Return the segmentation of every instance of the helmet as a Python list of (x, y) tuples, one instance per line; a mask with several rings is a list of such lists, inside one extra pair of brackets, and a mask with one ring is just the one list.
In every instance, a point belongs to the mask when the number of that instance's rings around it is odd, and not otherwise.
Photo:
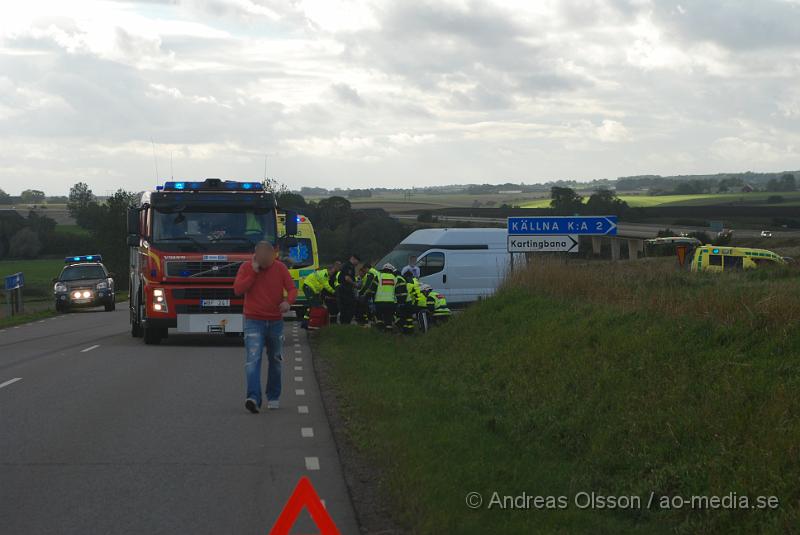
[(401, 275), (405, 276), (407, 273), (411, 273), (413, 276), (413, 270), (408, 266), (407, 266), (403, 268), (401, 272)]
[(383, 270), (389, 270), (393, 272), (397, 270), (396, 269), (393, 265), (389, 263), (385, 263), (382, 267)]
[(423, 283), (420, 286), (421, 291), (428, 291), (432, 289), (432, 288), (429, 284)]

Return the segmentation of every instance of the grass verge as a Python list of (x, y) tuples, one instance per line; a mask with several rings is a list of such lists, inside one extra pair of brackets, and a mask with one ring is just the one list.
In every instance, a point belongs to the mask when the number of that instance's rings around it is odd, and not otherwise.
[(3, 317), (0, 317), (0, 329), (11, 327), (55, 316), (58, 313), (52, 309), (46, 309), (33, 312), (27, 312), (19, 315)]
[[(790, 532), (800, 521), (798, 511), (800, 467), (800, 364), (800, 321), (791, 300), (797, 298), (798, 278), (794, 271), (711, 278), (667, 271), (654, 263), (638, 263), (618, 274), (618, 266), (547, 266), (521, 274), (496, 296), (471, 308), (429, 335), (403, 338), (356, 328), (331, 328), (319, 333), (319, 356), (329, 362), (349, 438), (358, 449), (384, 471), (383, 484), (400, 521), (416, 533), (719, 533)], [(755, 503), (756, 496), (777, 496), (778, 509), (728, 509), (664, 508), (662, 499), (678, 496), (728, 496), (733, 492)], [(489, 506), (495, 490), (503, 495), (565, 496), (565, 509), (512, 510)], [(573, 500), (579, 492), (638, 497), (640, 508), (579, 509)], [(484, 506), (472, 511), (464, 504), (467, 492), (481, 492)], [(654, 505), (646, 508), (652, 492)]]

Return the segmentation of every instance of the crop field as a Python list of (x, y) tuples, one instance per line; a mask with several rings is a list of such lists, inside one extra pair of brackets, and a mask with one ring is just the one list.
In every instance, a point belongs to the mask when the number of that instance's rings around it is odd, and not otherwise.
[[(800, 206), (800, 192), (779, 193), (763, 192), (754, 192), (752, 193), (701, 194), (685, 195), (662, 195), (656, 196), (648, 195), (620, 194), (620, 199), (628, 203), (632, 207), (677, 206), (699, 206), (722, 205), (751, 206), (762, 206), (767, 204), (767, 199), (772, 196), (782, 196), (784, 201), (774, 206)], [(532, 208), (544, 208), (549, 207), (550, 199), (540, 199), (519, 204), (523, 207)], [(590, 193), (583, 193), (585, 200)]]

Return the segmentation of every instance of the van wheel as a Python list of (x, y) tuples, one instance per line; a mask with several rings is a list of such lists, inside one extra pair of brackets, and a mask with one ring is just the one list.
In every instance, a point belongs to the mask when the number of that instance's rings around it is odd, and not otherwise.
[(162, 329), (144, 326), (143, 333), (144, 343), (148, 345), (156, 345), (160, 344), (162, 337)]

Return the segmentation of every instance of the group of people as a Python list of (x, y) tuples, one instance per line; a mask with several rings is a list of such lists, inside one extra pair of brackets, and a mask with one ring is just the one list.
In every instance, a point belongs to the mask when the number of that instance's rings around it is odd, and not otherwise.
[[(369, 263), (357, 268), (361, 262), (357, 255), (352, 255), (347, 263), (336, 262), (330, 269), (320, 269), (302, 280), (301, 287), (309, 305), (318, 308), (324, 307), (332, 322), (349, 324), (354, 319), (364, 326), (372, 324), (387, 330), (397, 328), (404, 333), (414, 333), (416, 323), (426, 328), (429, 320), (435, 324), (446, 320), (450, 314), (445, 297), (419, 281), (419, 269), (412, 260), (399, 272), (390, 264), (384, 264), (379, 271)], [(258, 413), (266, 396), (267, 409), (278, 409), (281, 392), (281, 381), (284, 316), (295, 302), (298, 292), (286, 265), (276, 259), (276, 251), (270, 241), (261, 241), (256, 245), (252, 260), (241, 263), (233, 285), (234, 294), (244, 296), (244, 329), (246, 390), (245, 409), (252, 413)], [(268, 359), (267, 386), (262, 396), (261, 373), (262, 357), (265, 351)], [(308, 327), (308, 312), (303, 323)]]
[(307, 306), (301, 327), (315, 329), (310, 323), (311, 310), (320, 307), (327, 309), (329, 323), (349, 324), (354, 320), (361, 326), (373, 326), (389, 331), (396, 329), (405, 334), (411, 334), (418, 328), (425, 330), (428, 326), (446, 321), (451, 314), (444, 296), (419, 280), (420, 272), (410, 257), (408, 265), (399, 270), (389, 262), (378, 268), (369, 263), (363, 263), (358, 255), (352, 254), (347, 262), (336, 261), (328, 268), (322, 268), (310, 274), (301, 281), (300, 288), (306, 299)]

